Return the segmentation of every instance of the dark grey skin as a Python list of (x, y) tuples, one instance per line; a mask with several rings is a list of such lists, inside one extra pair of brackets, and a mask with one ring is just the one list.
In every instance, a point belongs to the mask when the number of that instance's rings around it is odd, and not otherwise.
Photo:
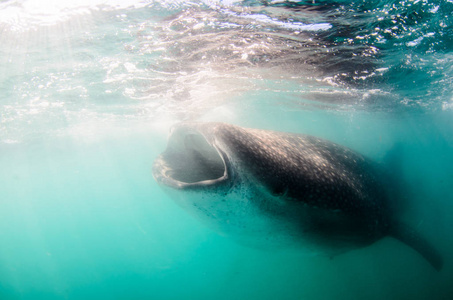
[(295, 244), (325, 252), (329, 255), (369, 245), (386, 236), (394, 237), (416, 250), (438, 271), (442, 265), (442, 259), (436, 250), (413, 230), (399, 222), (391, 204), (392, 199), (384, 181), (385, 176), (374, 162), (348, 148), (314, 136), (244, 128), (223, 123), (181, 123), (172, 129), (167, 148), (156, 160), (153, 166), (153, 174), (156, 181), (175, 197), (177, 203), (220, 232), (246, 243), (260, 245), (267, 244), (280, 245)]

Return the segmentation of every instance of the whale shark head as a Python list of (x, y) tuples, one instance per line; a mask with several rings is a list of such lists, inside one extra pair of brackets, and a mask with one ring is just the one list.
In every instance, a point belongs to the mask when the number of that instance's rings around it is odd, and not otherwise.
[[(233, 141), (227, 136), (234, 127), (230, 125), (219, 123), (182, 123), (175, 126), (171, 129), (166, 150), (155, 160), (153, 167), (153, 175), (156, 181), (170, 194), (177, 204), (218, 232), (225, 235), (232, 236), (246, 244), (261, 246), (261, 236), (268, 240), (269, 233), (274, 231), (278, 228), (282, 230), (282, 224), (262, 216), (262, 211), (256, 203), (270, 197), (264, 193), (243, 168), (244, 167), (237, 159), (232, 148)], [(281, 238), (277, 243), (284, 243)]]

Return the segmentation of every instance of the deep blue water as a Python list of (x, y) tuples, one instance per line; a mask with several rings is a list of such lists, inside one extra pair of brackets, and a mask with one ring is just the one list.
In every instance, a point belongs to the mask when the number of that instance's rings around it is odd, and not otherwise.
[[(453, 1), (192, 1), (27, 1), (0, 1), (0, 299), (452, 299), (453, 157)], [(290, 249), (267, 250), (244, 247), (208, 228), (179, 208), (157, 185), (151, 175), (152, 162), (164, 150), (170, 126), (181, 121), (222, 121), (248, 127), (313, 134), (343, 144), (380, 162), (396, 143), (402, 147), (400, 185), (409, 204), (401, 217), (425, 235), (443, 255), (444, 267), (438, 273), (411, 249), (388, 237), (372, 245), (331, 258)]]

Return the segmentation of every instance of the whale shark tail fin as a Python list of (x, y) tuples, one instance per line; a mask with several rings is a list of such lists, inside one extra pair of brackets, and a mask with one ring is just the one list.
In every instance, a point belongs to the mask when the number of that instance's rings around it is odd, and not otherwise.
[(424, 238), (419, 234), (411, 227), (405, 224), (399, 222), (395, 222), (392, 227), (390, 235), (417, 251), (421, 255), (438, 271), (440, 271), (443, 265), (443, 260), (439, 252)]

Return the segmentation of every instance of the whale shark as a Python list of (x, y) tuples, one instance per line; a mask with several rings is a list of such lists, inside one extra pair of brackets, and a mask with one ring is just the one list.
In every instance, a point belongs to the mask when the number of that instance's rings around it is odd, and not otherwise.
[(154, 161), (152, 169), (155, 180), (175, 199), (176, 203), (218, 232), (244, 243), (260, 247), (296, 245), (317, 253), (332, 255), (367, 246), (387, 236), (393, 237), (415, 250), (437, 270), (441, 269), (443, 262), (440, 254), (429, 242), (412, 228), (400, 221), (397, 211), (392, 204), (393, 198), (380, 165), (351, 149), (327, 140), (310, 135), (246, 128), (224, 123), (195, 123), (187, 122), (175, 125), (171, 130), (166, 150)]

